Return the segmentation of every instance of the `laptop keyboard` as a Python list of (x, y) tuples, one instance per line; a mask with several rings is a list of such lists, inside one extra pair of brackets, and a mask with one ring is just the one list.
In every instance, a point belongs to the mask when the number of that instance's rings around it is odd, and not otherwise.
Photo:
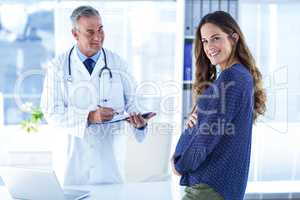
[(64, 196), (65, 200), (75, 200), (79, 197), (76, 195), (68, 194), (64, 194)]
[(86, 196), (87, 195), (83, 195), (87, 193), (86, 191), (75, 190), (69, 189), (64, 189), (64, 196), (65, 200), (73, 200), (82, 199), (78, 197)]

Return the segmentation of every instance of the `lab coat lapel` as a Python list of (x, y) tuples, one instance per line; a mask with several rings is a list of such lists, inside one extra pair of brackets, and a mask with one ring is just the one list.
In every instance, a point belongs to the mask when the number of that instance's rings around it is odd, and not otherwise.
[(72, 62), (73, 60), (71, 67), (72, 69), (70, 70), (76, 70), (76, 71), (81, 73), (84, 77), (85, 78), (89, 80), (91, 77), (91, 76), (84, 65), (79, 58), (79, 57), (76, 51), (75, 50), (72, 54)]
[(95, 78), (94, 77), (99, 75), (100, 71), (102, 68), (103, 67), (104, 67), (103, 53), (101, 52), (99, 59), (97, 61), (96, 65), (94, 67), (93, 71), (91, 75), (91, 78)]

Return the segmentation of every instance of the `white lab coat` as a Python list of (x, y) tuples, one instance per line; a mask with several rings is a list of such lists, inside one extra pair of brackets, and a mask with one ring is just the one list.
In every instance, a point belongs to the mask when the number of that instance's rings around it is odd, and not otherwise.
[[(68, 72), (68, 57), (69, 51), (62, 55), (54, 59), (47, 65), (47, 69), (41, 101), (41, 107), (46, 120), (49, 124), (63, 129), (64, 132), (68, 134), (68, 141), (67, 156), (64, 179), (64, 185), (91, 184), (116, 183), (122, 183), (124, 180), (124, 166), (126, 150), (126, 139), (124, 131), (124, 121), (116, 123), (106, 124), (87, 124), (88, 113), (96, 108), (99, 104), (105, 106), (111, 107), (120, 113), (127, 112), (138, 112), (134, 103), (135, 96), (134, 94), (136, 85), (130, 73), (126, 63), (116, 54), (106, 49), (107, 66), (112, 70), (113, 78), (110, 84), (109, 77), (107, 70), (104, 71), (99, 82), (99, 72), (104, 65), (103, 52), (97, 62), (91, 75), (90, 75), (74, 50), (71, 55), (71, 68), (72, 82), (67, 82)], [(138, 141), (143, 141), (147, 128), (143, 130), (134, 129), (135, 136)], [(101, 102), (101, 95), (107, 95), (109, 100), (106, 105)]]

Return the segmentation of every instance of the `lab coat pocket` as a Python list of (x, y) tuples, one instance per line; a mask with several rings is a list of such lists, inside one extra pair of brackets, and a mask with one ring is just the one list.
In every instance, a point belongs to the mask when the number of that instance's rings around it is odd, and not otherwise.
[(122, 82), (112, 82), (112, 87), (111, 91), (112, 97), (112, 106), (116, 111), (120, 112), (124, 111), (125, 102), (124, 95), (123, 87), (121, 83)]
[(68, 100), (69, 106), (73, 107), (76, 111), (80, 113), (85, 113), (87, 109), (88, 110), (93, 110), (97, 104), (97, 98), (95, 98), (95, 94), (97, 94), (97, 90), (93, 84), (87, 81), (83, 80), (76, 83), (69, 84), (68, 89)]

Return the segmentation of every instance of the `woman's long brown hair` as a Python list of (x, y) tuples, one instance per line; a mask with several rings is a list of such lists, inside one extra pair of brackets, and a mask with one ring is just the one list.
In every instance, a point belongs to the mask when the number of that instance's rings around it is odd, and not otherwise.
[(209, 83), (213, 82), (216, 78), (216, 67), (212, 65), (210, 61), (206, 55), (203, 47), (201, 35), (201, 29), (204, 24), (209, 23), (213, 24), (218, 27), (224, 32), (230, 36), (234, 33), (238, 34), (239, 38), (233, 47), (231, 55), (228, 63), (234, 59), (236, 59), (244, 65), (248, 69), (251, 74), (253, 78), (254, 84), (254, 120), (256, 120), (258, 116), (264, 114), (266, 107), (266, 96), (265, 91), (263, 88), (262, 80), (262, 76), (260, 72), (255, 63), (255, 61), (245, 41), (245, 38), (239, 26), (236, 21), (232, 18), (230, 14), (222, 11), (215, 11), (217, 12), (210, 13), (203, 17), (199, 24), (196, 33), (194, 55), (195, 53), (196, 68), (195, 81), (193, 85), (193, 97), (200, 95), (207, 87)]

